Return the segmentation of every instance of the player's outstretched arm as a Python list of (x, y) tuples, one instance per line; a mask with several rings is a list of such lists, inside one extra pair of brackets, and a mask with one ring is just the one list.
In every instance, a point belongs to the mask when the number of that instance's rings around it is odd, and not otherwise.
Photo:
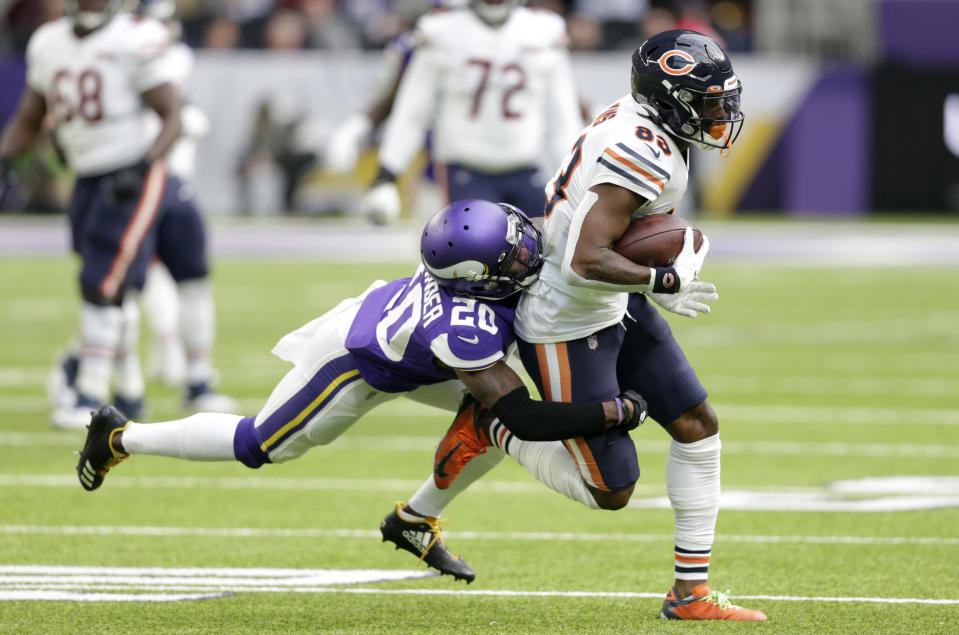
[(599, 434), (615, 426), (621, 426), (630, 431), (646, 419), (646, 403), (637, 393), (629, 391), (611, 401), (586, 403), (566, 403), (533, 400), (519, 376), (502, 360), (481, 371), (457, 371), (457, 375), (475, 397), (487, 406), (518, 439), (534, 441), (552, 441)]

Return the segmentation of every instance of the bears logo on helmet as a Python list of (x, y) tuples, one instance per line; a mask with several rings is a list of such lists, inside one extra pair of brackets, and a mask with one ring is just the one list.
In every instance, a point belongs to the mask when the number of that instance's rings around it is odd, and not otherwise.
[(742, 127), (744, 116), (740, 109), (741, 84), (735, 75), (729, 58), (718, 44), (706, 35), (690, 30), (670, 30), (655, 35), (642, 44), (632, 56), (632, 95), (637, 102), (648, 107), (670, 133), (676, 137), (705, 149), (719, 148), (728, 149), (736, 139)]

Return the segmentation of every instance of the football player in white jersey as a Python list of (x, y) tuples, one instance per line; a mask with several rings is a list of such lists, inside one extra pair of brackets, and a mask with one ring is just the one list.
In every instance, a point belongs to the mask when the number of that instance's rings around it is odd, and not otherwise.
[(400, 201), (395, 180), (405, 170), (424, 141), (427, 129), (432, 128), (436, 179), (450, 200), (473, 197), (510, 202), (538, 217), (545, 201), (537, 174), (540, 167), (552, 164), (562, 156), (582, 124), (568, 51), (565, 21), (549, 11), (521, 7), (516, 0), (470, 0), (464, 7), (439, 9), (421, 17), (415, 27), (420, 41), (399, 86), (398, 93), (379, 150), (380, 171), (360, 208), (376, 223), (388, 223), (400, 214)]
[[(227, 412), (238, 408), (232, 399), (212, 389), (213, 372), (210, 360), (215, 337), (212, 289), (208, 277), (178, 281), (174, 279), (165, 263), (159, 257), (150, 264), (141, 300), (152, 335), (152, 344), (148, 367), (152, 377), (172, 386), (186, 386), (188, 409)], [(195, 175), (196, 154), (198, 142), (209, 130), (210, 122), (205, 113), (196, 105), (183, 100), (181, 109), (182, 133), (170, 150), (167, 157), (170, 172), (180, 180), (177, 194), (179, 201), (190, 204), (183, 206), (184, 215), (168, 218), (185, 222), (205, 224), (195, 202), (193, 183)], [(179, 38), (182, 30), (173, 0), (142, 0), (137, 8), (137, 14), (161, 21), (171, 33), (171, 44), (166, 54), (168, 63), (175, 72), (177, 89), (184, 95), (195, 61), (193, 50)], [(205, 254), (205, 243), (181, 243), (180, 249), (198, 249)], [(206, 390), (190, 392), (190, 385), (206, 384)]]
[(176, 73), (166, 56), (170, 42), (168, 30), (157, 21), (119, 12), (121, 0), (64, 0), (67, 16), (39, 27), (27, 47), (27, 83), (18, 111), (0, 136), (0, 157), (6, 160), (27, 151), (46, 119), (51, 123), (69, 165), (77, 176), (69, 207), (73, 247), (82, 260), (79, 278), (82, 300), (79, 334), (79, 357), (69, 370), (74, 389), (54, 406), (52, 421), (58, 427), (82, 427), (87, 423), (90, 410), (109, 400), (112, 380), (113, 401), (133, 413), (142, 407), (144, 384), (129, 325), (136, 321), (127, 313), (132, 304), (124, 301), (127, 294), (143, 287), (147, 264), (155, 251), (170, 254), (168, 266), (175, 268), (178, 280), (200, 280), (208, 276), (204, 249), (179, 251), (182, 243), (203, 244), (202, 224), (196, 223), (177, 196), (178, 182), (168, 172), (165, 156), (182, 131)]
[[(708, 587), (707, 579), (720, 493), (720, 443), (717, 416), (706, 399), (707, 394), (655, 305), (690, 318), (710, 311), (709, 302), (718, 299), (714, 285), (697, 279), (710, 245), (705, 237), (698, 252), (687, 229), (684, 247), (672, 267), (651, 268), (635, 264), (610, 249), (634, 217), (671, 212), (685, 192), (690, 148), (729, 149), (741, 129), (740, 85), (725, 51), (711, 39), (695, 31), (677, 30), (659, 33), (642, 44), (632, 57), (632, 91), (596, 117), (580, 135), (547, 189), (544, 260), (540, 278), (520, 299), (515, 322), (521, 359), (545, 399), (564, 402), (599, 399), (627, 388), (641, 392), (649, 402), (649, 413), (672, 437), (667, 462), (667, 492), (675, 513), (674, 584), (665, 599), (660, 617), (672, 619), (766, 620), (764, 613), (739, 607)], [(566, 439), (548, 443), (524, 441), (499, 422), (474, 427), (455, 422), (440, 445), (437, 457), (447, 448), (480, 454), (491, 446), (503, 449), (546, 485), (592, 508), (619, 509), (627, 504), (639, 474), (635, 448), (628, 434)]]

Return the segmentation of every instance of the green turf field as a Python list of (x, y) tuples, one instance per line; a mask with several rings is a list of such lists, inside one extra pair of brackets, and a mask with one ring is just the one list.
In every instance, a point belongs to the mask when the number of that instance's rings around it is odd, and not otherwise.
[[(379, 542), (378, 523), (397, 501), (408, 497), (431, 471), (432, 448), (450, 421), (446, 414), (398, 400), (360, 423), (335, 443), (289, 463), (252, 471), (240, 465), (135, 457), (112, 471), (101, 490), (88, 494), (77, 484), (74, 468), (82, 434), (51, 429), (43, 387), (50, 362), (73, 331), (77, 307), (71, 259), (0, 259), (0, 599), (0, 633), (301, 633), (633, 633), (695, 631), (786, 633), (959, 633), (959, 352), (959, 298), (955, 269), (785, 268), (709, 264), (704, 277), (717, 283), (721, 298), (707, 318), (671, 320), (719, 412), (724, 445), (723, 486), (733, 508), (720, 512), (710, 583), (741, 604), (767, 612), (767, 624), (677, 624), (657, 620), (662, 596), (672, 582), (672, 511), (663, 507), (666, 434), (652, 421), (635, 434), (643, 473), (630, 508), (615, 512), (590, 511), (549, 491), (509, 459), (449, 507), (447, 542), (478, 571), (470, 586), (442, 577), (345, 585), (311, 574), (269, 569), (416, 570), (414, 558)], [(225, 392), (238, 397), (249, 415), (256, 411), (287, 366), (268, 354), (276, 339), (379, 278), (403, 275), (408, 266), (336, 266), (312, 262), (226, 259), (216, 265), (219, 336), (216, 358)], [(80, 589), (106, 601), (139, 594), (155, 599), (227, 593), (212, 600), (140, 603), (14, 600), (29, 593), (69, 593)], [(177, 391), (149, 385), (153, 420), (180, 417)], [(66, 569), (56, 567), (152, 567), (167, 571)]]

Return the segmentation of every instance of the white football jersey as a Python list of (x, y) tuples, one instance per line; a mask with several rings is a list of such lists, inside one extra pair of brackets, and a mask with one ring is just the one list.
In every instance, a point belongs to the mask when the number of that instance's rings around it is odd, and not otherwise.
[(582, 125), (568, 51), (564, 19), (551, 12), (520, 7), (513, 10), (509, 19), (497, 29), (489, 26), (468, 9), (441, 9), (423, 16), (416, 25), (420, 41), (407, 68), (380, 146), (380, 163), (395, 173), (401, 173), (422, 145), (428, 127), (434, 130), (434, 155), (439, 161), (461, 163), (479, 171), (496, 173), (558, 161)]
[(150, 112), (139, 95), (168, 81), (176, 82), (176, 73), (163, 54), (169, 45), (169, 32), (159, 21), (123, 13), (116, 16), (105, 25), (81, 39), (74, 34), (72, 22), (65, 17), (43, 25), (32, 35), (27, 48), (27, 82), (29, 87), (44, 97), (51, 120), (70, 166), (79, 175), (99, 174), (140, 161), (156, 136), (156, 128), (149, 125)]
[(572, 285), (565, 280), (562, 271), (563, 260), (571, 258), (575, 245), (570, 239), (570, 228), (574, 215), (591, 187), (606, 183), (620, 186), (636, 193), (648, 201), (632, 214), (638, 216), (653, 213), (667, 213), (679, 203), (687, 187), (688, 170), (685, 158), (671, 137), (647, 116), (645, 108), (628, 95), (598, 115), (577, 140), (558, 171), (547, 186), (546, 220), (543, 233), (545, 261), (538, 281), (522, 295), (516, 313), (515, 330), (520, 337), (528, 342), (545, 343), (578, 339), (621, 321), (625, 313), (628, 296), (626, 292), (605, 291)]

